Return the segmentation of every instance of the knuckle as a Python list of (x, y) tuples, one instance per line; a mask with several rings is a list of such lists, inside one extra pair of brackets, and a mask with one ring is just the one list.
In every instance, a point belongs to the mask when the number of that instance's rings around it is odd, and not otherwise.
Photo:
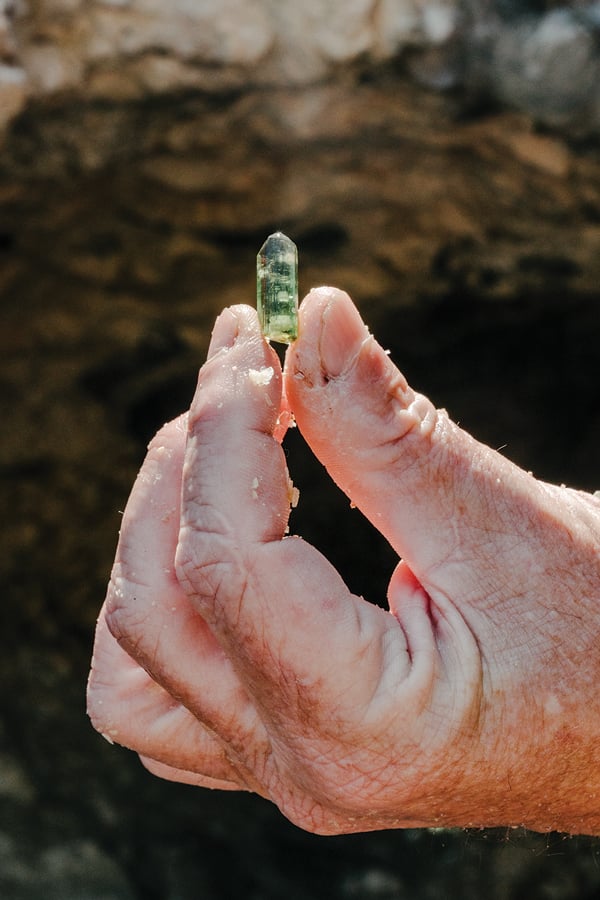
[[(375, 447), (371, 446), (370, 451), (376, 453), (381, 468), (385, 470), (409, 467), (422, 458), (425, 444), (430, 444), (437, 425), (439, 413), (427, 398), (417, 394), (408, 406), (391, 392), (387, 406), (383, 411), (377, 428), (374, 423), (373, 434), (378, 436)], [(414, 449), (411, 453), (411, 444)]]
[(143, 595), (147, 592), (147, 586), (140, 582), (133, 581), (131, 577), (126, 575), (120, 565), (116, 564), (111, 575), (106, 598), (105, 611), (106, 623), (111, 634), (120, 643), (129, 643), (132, 636), (139, 632), (144, 625), (145, 617), (143, 613), (145, 605), (142, 600)]

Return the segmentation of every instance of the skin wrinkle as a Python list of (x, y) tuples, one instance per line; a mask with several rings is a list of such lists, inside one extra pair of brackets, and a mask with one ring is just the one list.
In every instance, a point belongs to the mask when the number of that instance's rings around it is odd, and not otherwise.
[(382, 657), (381, 646), (386, 632), (381, 632), (369, 640), (365, 640), (359, 631), (357, 642), (361, 645), (357, 655), (357, 662), (363, 664), (360, 670), (357, 665), (355, 680), (358, 688), (364, 693), (363, 684), (359, 673), (362, 668), (367, 668), (364, 664), (368, 659), (375, 657), (380, 664), (372, 667), (380, 671), (380, 677), (372, 681), (367, 696), (362, 696), (360, 706), (349, 711), (345, 699), (341, 697), (339, 707), (340, 711), (335, 726), (334, 734), (339, 734), (342, 721), (346, 726), (346, 733), (359, 733), (365, 728), (363, 724), (367, 718), (377, 721), (380, 717), (375, 708), (375, 699), (381, 687), (382, 681), (386, 674), (381, 664)]
[[(483, 655), (481, 651), (481, 647), (479, 643), (480, 642), (476, 642), (476, 646), (478, 647), (478, 654), (480, 659), (483, 659)], [(459, 545), (459, 541), (455, 541), (455, 545)], [(489, 672), (489, 668), (488, 669), (488, 673), (490, 673)], [(488, 679), (490, 675), (488, 674)], [(480, 693), (481, 695), (481, 690)]]
[(342, 379), (357, 366), (359, 360), (368, 345), (375, 343), (373, 336), (365, 329), (365, 335), (362, 341), (356, 348), (352, 355), (347, 355), (343, 369), (338, 373), (332, 374), (326, 367), (322, 361), (327, 357), (323, 347), (328, 343), (328, 324), (329, 314), (331, 307), (329, 306), (322, 312), (322, 318), (323, 326), (319, 334), (317, 346), (318, 348), (318, 356), (321, 361), (321, 367), (320, 371), (322, 384), (326, 384), (333, 379), (337, 380)]
[[(412, 694), (412, 705), (416, 711), (415, 716), (423, 713), (429, 706), (435, 690), (436, 682), (435, 664), (437, 660), (437, 647), (432, 646), (432, 650), (436, 655), (436, 659), (432, 660), (420, 658), (425, 654), (418, 654), (411, 666), (410, 670), (403, 683), (403, 692)], [(398, 718), (405, 715), (404, 709), (398, 709), (396, 714)]]
[[(337, 761), (334, 747), (327, 749), (311, 757), (311, 766), (306, 775), (307, 780), (306, 797), (313, 819), (317, 809), (319, 813), (316, 822), (335, 822), (335, 831), (346, 831), (348, 821), (352, 822), (352, 830), (368, 830), (373, 827), (372, 809), (378, 806), (378, 827), (382, 826), (385, 814), (381, 808), (381, 794), (388, 780), (376, 778), (371, 768), (363, 777), (353, 758)], [(291, 797), (296, 805), (292, 808), (277, 800), (284, 813), (301, 827), (308, 827), (302, 815), (297, 815), (298, 795), (292, 792)], [(382, 761), (381, 772), (388, 768), (391, 748), (384, 748), (379, 755)], [(406, 820), (398, 819), (397, 810), (393, 810), (389, 818), (399, 825), (406, 824)], [(318, 833), (330, 833), (329, 827), (321, 824), (316, 829)], [(295, 772), (291, 776), (296, 780), (299, 773)], [(343, 789), (337, 786), (343, 783)], [(312, 822), (311, 829), (316, 828)]]
[[(119, 597), (119, 602), (113, 602), (114, 593), (109, 590), (106, 600), (105, 609), (105, 617), (108, 628), (113, 638), (122, 646), (129, 649), (129, 655), (135, 657), (139, 644), (139, 640), (134, 642), (129, 635), (131, 631), (135, 631), (137, 622), (137, 629), (144, 624), (145, 618), (142, 614), (139, 622), (132, 616), (127, 603), (123, 597)], [(137, 604), (137, 596), (132, 596), (133, 602)]]
[[(372, 429), (367, 428), (364, 433), (369, 435), (370, 442), (368, 449), (368, 469), (382, 472), (390, 469), (398, 468), (398, 460), (402, 460), (402, 473), (396, 471), (395, 477), (399, 478), (401, 474), (405, 476), (411, 467), (416, 467), (417, 475), (421, 453), (417, 452), (406, 451), (406, 442), (402, 443), (401, 439), (411, 440), (412, 429), (416, 423), (412, 420), (410, 429), (402, 428), (399, 435), (395, 434), (391, 437), (385, 432), (385, 443), (399, 442), (395, 458), (391, 460), (386, 452), (377, 464), (373, 465), (373, 459), (377, 459), (377, 444), (372, 445)], [(325, 461), (331, 474), (338, 485), (350, 496), (351, 500), (361, 506), (359, 499), (363, 486), (363, 478), (359, 475), (349, 479), (345, 471), (340, 472), (340, 460), (342, 464), (346, 454), (339, 436), (332, 435), (338, 458), (333, 465), (327, 458)], [(437, 413), (428, 401), (423, 401), (415, 396), (415, 404), (414, 409), (420, 413), (419, 406), (425, 404), (426, 408), (421, 420), (421, 427), (425, 422), (428, 428), (423, 432), (422, 427), (419, 436), (421, 438), (428, 434), (433, 435), (438, 426)], [(394, 371), (386, 356), (383, 363), (378, 363), (376, 383), (390, 377), (390, 371)], [(337, 393), (340, 389), (340, 379), (334, 379), (320, 392), (329, 394), (333, 389)], [(355, 368), (360, 357), (365, 355), (365, 345), (363, 341), (358, 355), (353, 358), (353, 367)], [(348, 381), (348, 374), (351, 368), (346, 366), (343, 382), (345, 386)], [(336, 400), (330, 399), (326, 404), (328, 408), (333, 408), (340, 398)], [(393, 389), (385, 395), (397, 399), (397, 389)], [(405, 548), (396, 546), (396, 548), (401, 555), (405, 555)], [(381, 523), (371, 516), (371, 519), (377, 527), (381, 527)], [(329, 430), (329, 424), (325, 416), (324, 429)], [(313, 408), (312, 416), (314, 421), (314, 401), (310, 404)], [(400, 409), (401, 414), (407, 414), (406, 409)], [(418, 440), (414, 445), (420, 449)], [(401, 380), (396, 383), (402, 385)], [(380, 421), (377, 415), (375, 420)], [(368, 448), (365, 444), (365, 453)], [(298, 362), (295, 357), (294, 363)], [(396, 417), (399, 412), (395, 411)], [(368, 347), (370, 353), (372, 348)], [(323, 402), (320, 398), (319, 402)], [(391, 398), (388, 402), (392, 402)]]
[[(382, 694), (389, 699), (401, 689), (406, 693), (412, 692), (414, 705), (421, 710), (425, 709), (431, 696), (434, 680), (434, 667), (432, 663), (433, 639), (426, 651), (422, 646), (410, 653), (411, 642), (410, 636), (402, 626), (398, 616), (392, 615), (403, 636), (404, 648), (398, 648), (398, 632), (385, 631), (381, 634), (382, 650), (381, 676), (375, 687), (371, 702), (372, 706), (384, 706)], [(403, 649), (409, 666), (400, 664)]]
[[(325, 705), (323, 688), (327, 683), (327, 673), (324, 672), (310, 684), (298, 683), (293, 670), (284, 662), (279, 667), (280, 681), (273, 694), (269, 691), (264, 697), (263, 705), (271, 726), (271, 739), (297, 747), (301, 752), (296, 755), (296, 767), (300, 758), (305, 757), (306, 741), (321, 740), (328, 735), (335, 743), (348, 729), (348, 712), (338, 716), (331, 697)], [(341, 708), (345, 709), (348, 703), (340, 697), (338, 701)], [(278, 695), (282, 697), (281, 701), (277, 702)]]
[[(353, 369), (360, 368), (369, 374), (373, 388), (382, 396), (379, 405), (383, 410), (383, 414), (370, 414), (381, 428), (380, 421), (387, 422), (391, 419), (403, 423), (401, 427), (389, 437), (386, 430), (386, 438), (381, 444), (394, 443), (414, 428), (422, 424), (418, 401), (425, 398), (417, 398), (400, 372), (393, 367), (386, 367), (375, 372), (371, 367), (375, 342), (370, 336), (360, 346), (357, 352), (340, 375), (329, 377), (322, 387), (322, 393), (328, 395), (333, 392), (338, 395), (349, 389), (350, 374), (360, 379), (360, 373), (355, 373)], [(328, 406), (332, 409), (337, 400), (331, 399)], [(402, 421), (406, 415), (406, 424)], [(364, 360), (368, 350), (369, 356)]]
[[(296, 670), (287, 665), (286, 656), (281, 647), (277, 655), (267, 644), (266, 653), (271, 662), (276, 661), (274, 669), (279, 675), (278, 683), (271, 686), (267, 692), (259, 689), (258, 696), (268, 717), (274, 725), (278, 725), (283, 734), (289, 734), (291, 721), (302, 726), (302, 735), (313, 732), (323, 717), (318, 714), (323, 705), (323, 688), (327, 678), (323, 672), (309, 684), (298, 681)], [(330, 716), (327, 709), (327, 721)]]
[[(395, 412), (395, 423), (398, 427), (397, 431), (388, 435), (381, 441), (364, 448), (364, 455), (369, 457), (371, 472), (380, 473), (390, 471), (393, 478), (400, 479), (419, 467), (419, 456), (415, 453), (407, 452), (406, 444), (414, 437), (415, 442), (421, 443), (424, 436), (422, 430), (423, 421), (416, 418), (409, 409), (403, 409)], [(378, 454), (382, 458), (376, 463)]]
[[(593, 574), (590, 578), (590, 586), (600, 593), (600, 558), (597, 552), (598, 543), (597, 532), (600, 527), (600, 507), (597, 511), (589, 504), (581, 505), (581, 498), (577, 503), (573, 502), (581, 493), (575, 491), (569, 492), (570, 500), (570, 521), (566, 522), (563, 518), (556, 513), (556, 486), (541, 483), (540, 487), (545, 493), (548, 499), (548, 507), (547, 512), (548, 522), (554, 528), (562, 527), (569, 536), (571, 555), (575, 552), (579, 552), (579, 548), (583, 545), (592, 560), (596, 560), (596, 566), (589, 566), (589, 572)], [(594, 573), (596, 578), (595, 583), (593, 579)]]
[[(205, 758), (202, 748), (192, 739), (189, 743), (190, 756), (185, 760), (186, 771), (202, 776), (204, 775)], [(145, 757), (167, 765), (172, 757), (172, 749), (163, 742), (159, 748), (153, 742), (143, 754)], [(214, 752), (211, 747), (210, 758), (214, 774), (213, 778), (230, 782), (226, 775), (232, 775), (232, 765), (223, 752), (221, 764), (219, 768)]]
[[(188, 696), (185, 700), (185, 705), (196, 716), (208, 733), (212, 735), (234, 772), (241, 777), (241, 783), (246, 787), (257, 792), (261, 792), (255, 759), (258, 755), (268, 752), (269, 743), (267, 733), (260, 719), (254, 714), (248, 717), (252, 720), (243, 725), (239, 704), (232, 704), (231, 709), (222, 706), (210, 713), (202, 696), (191, 700)], [(251, 699), (245, 698), (245, 705), (248, 710), (252, 706)], [(214, 768), (214, 759), (211, 763), (211, 772)]]
[[(334, 744), (338, 740), (345, 735), (346, 743), (352, 735), (356, 742), (357, 748), (360, 748), (362, 741), (361, 735), (365, 732), (365, 720), (363, 715), (359, 722), (349, 723), (342, 725), (342, 721), (337, 717), (331, 715), (331, 707), (329, 715), (330, 719), (329, 730)], [(309, 709), (311, 714), (311, 718), (314, 719), (314, 706), (312, 698), (309, 701)], [(370, 731), (369, 735), (372, 740), (374, 732)], [(389, 761), (389, 750), (385, 756)], [(343, 734), (339, 729), (343, 727)], [(367, 709), (369, 704), (366, 703)], [(331, 763), (330, 759), (327, 763)]]
[[(140, 662), (145, 662), (148, 669), (153, 672), (154, 667), (153, 663), (157, 655), (156, 650), (150, 654), (150, 658), (148, 661), (148, 652), (147, 648), (133, 645), (129, 642), (129, 650), (135, 654)], [(168, 686), (171, 693), (179, 693), (186, 703), (187, 707), (194, 704), (190, 704), (189, 693), (182, 689), (181, 684), (176, 684), (171, 680)], [(218, 733), (220, 722), (216, 723), (215, 733)], [(206, 720), (205, 710), (203, 710), (205, 722)], [(231, 735), (229, 740), (232, 742)]]
[[(371, 472), (380, 472), (392, 470), (395, 478), (405, 477), (412, 467), (418, 468), (419, 464), (419, 454), (409, 452), (405, 454), (406, 446), (405, 441), (410, 441), (418, 423), (411, 421), (408, 429), (404, 424), (400, 433), (386, 438), (380, 445), (371, 443), (364, 451)], [(354, 480), (347, 480), (346, 474), (339, 474), (339, 464), (328, 464), (328, 469), (334, 480), (350, 498), (355, 503), (363, 489), (364, 477), (361, 473), (361, 467), (358, 467), (359, 473)], [(338, 460), (344, 458), (345, 452), (343, 446), (338, 451)], [(380, 523), (367, 513), (367, 517), (379, 528)], [(393, 459), (389, 458), (389, 447), (393, 447), (395, 452)], [(400, 459), (402, 462), (402, 472), (398, 471)], [(396, 548), (402, 554), (402, 548)], [(336, 403), (332, 399), (331, 406)], [(382, 448), (384, 452), (378, 453)], [(373, 462), (379, 458), (379, 462)], [(353, 448), (354, 454), (357, 449)]]
[[(328, 404), (331, 406), (333, 406), (333, 403)], [(475, 705), (478, 706), (478, 704)], [(432, 430), (434, 430), (433, 428)], [(435, 428), (435, 425), (434, 426)]]
[[(341, 778), (336, 775), (336, 781), (330, 779), (327, 785), (319, 792), (312, 790), (310, 795), (321, 804), (342, 813), (358, 816), (369, 814), (376, 798), (381, 797), (390, 784), (389, 767), (389, 747), (380, 753), (375, 752), (375, 756), (379, 755), (379, 765), (374, 767), (371, 763), (368, 768), (359, 764), (356, 759), (336, 760), (336, 768), (341, 774)], [(325, 768), (328, 760), (323, 760), (315, 764), (314, 769)], [(336, 786), (341, 780), (343, 789)]]
[[(181, 535), (187, 528), (192, 534), (205, 535), (210, 538), (220, 538), (226, 541), (234, 530), (227, 515), (222, 511), (216, 508), (213, 503), (206, 501), (194, 496), (185, 500), (186, 511), (193, 511), (192, 515), (186, 514), (185, 519), (181, 527), (179, 541), (182, 541)], [(210, 515), (214, 521), (208, 524), (204, 518), (204, 513)]]
[[(164, 723), (166, 710), (171, 718), (175, 715), (179, 718), (185, 717), (185, 711), (175, 698), (161, 688), (140, 668), (133, 663), (124, 650), (118, 649), (116, 644), (110, 654), (114, 657), (116, 652), (120, 659), (128, 659), (127, 677), (115, 681), (115, 668), (112, 664), (109, 669), (111, 681), (116, 684), (124, 703), (132, 688), (132, 678), (137, 687), (143, 689), (134, 694), (139, 715), (145, 716), (156, 706), (156, 699), (160, 697), (160, 706), (156, 712), (152, 730), (144, 729), (142, 744), (132, 738), (136, 735), (136, 720), (122, 705), (112, 711), (111, 719), (105, 720), (107, 709), (104, 703), (100, 705), (100, 711), (103, 716), (94, 719), (95, 725), (102, 731), (107, 731), (120, 743), (126, 746), (132, 741), (138, 748), (156, 756), (157, 752), (153, 736), (160, 724), (160, 719)], [(191, 719), (188, 712), (184, 725), (189, 729), (192, 722), (198, 737), (202, 736), (204, 741), (208, 740), (205, 729)], [(107, 681), (102, 691), (102, 681), (98, 679), (97, 659), (93, 683), (95, 692), (100, 687), (102, 695), (107, 696), (106, 687), (111, 683)], [(168, 752), (167, 745), (162, 741), (162, 755)], [(158, 711), (159, 720), (155, 719)], [(129, 685), (123, 682), (128, 681)]]
[(233, 782), (210, 777), (195, 773), (190, 770), (178, 769), (155, 759), (151, 757), (140, 754), (139, 757), (141, 762), (150, 774), (160, 778), (205, 788), (231, 791), (232, 790), (243, 790), (243, 788), (239, 787)]
[(287, 790), (276, 795), (273, 800), (286, 818), (298, 827), (315, 833), (324, 835), (337, 833), (334, 830), (328, 830), (325, 825), (325, 817), (322, 806), (313, 800), (310, 794), (291, 790)]
[[(301, 765), (298, 764), (298, 754), (294, 752), (294, 744), (285, 739), (281, 740), (276, 735), (273, 739), (273, 749), (272, 762), (277, 774), (276, 783), (279, 789), (274, 798), (281, 809), (287, 809), (293, 821), (299, 824), (302, 820), (297, 818), (297, 807), (307, 804), (311, 809), (320, 809), (335, 803), (341, 811), (338, 794), (347, 795), (347, 782), (345, 776), (342, 780), (343, 789), (338, 786), (338, 772), (343, 768), (336, 758), (336, 739), (326, 744), (320, 738), (314, 745), (304, 736), (295, 744), (301, 747)], [(292, 784), (295, 789), (289, 790)]]
[[(472, 555), (472, 569), (480, 572), (486, 568), (485, 563), (489, 560), (487, 568), (491, 576), (487, 592), (488, 598), (485, 606), (491, 608), (490, 598), (499, 586), (495, 583), (498, 573), (496, 562), (498, 558), (498, 547), (502, 546), (502, 552), (509, 557), (511, 553), (511, 543), (517, 550), (517, 556), (522, 555), (524, 547), (529, 552), (527, 543), (515, 531), (514, 526), (505, 521), (506, 516), (503, 512), (500, 518), (496, 518), (491, 510), (481, 515), (480, 520), (486, 523), (485, 527), (468, 523), (473, 537), (468, 543), (464, 541), (465, 523), (455, 517), (450, 518), (449, 523), (453, 529), (455, 537), (454, 543), (458, 544), (459, 536), (463, 534), (463, 542), (473, 548), (480, 548), (476, 555)], [(427, 572), (427, 582), (437, 582), (436, 573), (440, 574), (441, 578), (447, 578), (447, 568), (451, 560), (457, 568), (464, 570), (470, 561), (461, 553), (459, 558), (456, 553), (450, 552)], [(478, 496), (486, 504), (495, 509), (496, 505), (493, 499), (486, 500), (487, 492), (485, 484), (489, 484), (489, 478), (484, 475), (484, 490)], [(476, 590), (480, 593), (482, 587), (479, 574), (479, 583)], [(493, 526), (493, 521), (498, 521), (498, 526)], [(477, 537), (478, 530), (483, 540)], [(454, 503), (456, 509), (458, 504)]]
[[(149, 582), (142, 580), (137, 572), (127, 572), (128, 565), (121, 559), (115, 562), (111, 574), (109, 584), (109, 590), (111, 594), (118, 598), (122, 595), (125, 587), (129, 593), (137, 590), (142, 592), (151, 590), (152, 586)], [(126, 558), (126, 547), (122, 556)]]
[[(174, 503), (166, 481), (179, 491), (181, 472), (168, 475), (168, 451), (151, 460), (166, 476), (136, 485), (132, 516), (123, 522), (133, 573), (156, 567), (158, 608), (148, 588), (124, 594), (132, 615), (122, 620), (139, 664), (150, 653), (152, 675), (175, 699), (178, 695), (217, 736), (200, 762), (205, 783), (223, 770), (223, 751), (232, 762), (231, 779), (274, 800), (298, 825), (323, 833), (442, 823), (565, 825), (588, 818), (597, 830), (599, 817), (581, 807), (581, 790), (594, 790), (598, 714), (594, 638), (597, 642), (598, 556), (586, 534), (596, 534), (597, 507), (570, 496), (568, 507), (509, 463), (452, 426), (444, 413), (416, 400), (410, 414), (425, 422), (407, 434), (393, 475), (365, 450), (397, 435), (397, 406), (406, 415), (404, 385), (371, 337), (363, 338), (347, 300), (330, 290), (325, 301), (318, 291), (309, 300), (298, 341), (288, 349), (288, 359), (308, 377), (285, 376), (292, 406), (307, 440), (395, 546), (403, 548), (415, 582), (400, 568), (390, 584), (389, 601), (397, 617), (372, 612), (350, 593), (320, 555), (299, 539), (261, 541), (277, 533), (289, 503), (281, 480), (269, 496), (268, 475), (285, 469), (283, 456), (273, 454), (264, 422), (278, 413), (277, 393), (258, 390), (240, 373), (270, 358), (258, 331), (255, 313), (240, 307), (234, 316), (237, 345), (201, 376), (197, 410), (211, 403), (215, 418), (194, 420), (184, 479), (193, 473), (192, 494), (183, 491), (184, 512), (196, 527), (150, 527)], [(345, 304), (346, 325), (330, 320), (351, 357), (359, 340), (358, 357), (342, 377), (323, 383), (318, 347), (325, 304)], [(176, 616), (170, 610), (178, 586), (159, 573), (173, 562), (161, 547), (175, 545), (179, 531), (191, 600), (212, 617), (211, 632), (192, 634), (183, 618), (188, 602), (182, 591)], [(185, 769), (191, 744), (177, 729), (176, 706), (161, 721), (157, 703), (156, 736), (164, 728), (163, 758)], [(557, 651), (550, 584), (562, 593), (564, 620), (557, 619), (563, 640)], [(231, 313), (214, 329), (213, 348), (231, 339)], [(166, 431), (163, 443), (182, 455), (181, 431)], [(225, 534), (206, 535), (218, 515)], [(259, 502), (254, 500), (249, 486), (259, 478)], [(584, 709), (577, 697), (581, 685), (589, 703)], [(140, 711), (145, 711), (149, 696), (140, 691)], [(193, 447), (200, 434), (205, 448)]]
[[(254, 632), (250, 642), (248, 628), (242, 628), (241, 624), (244, 608), (252, 605), (252, 598), (247, 596), (252, 593), (251, 588), (254, 562), (251, 555), (246, 554), (244, 558), (252, 561), (239, 567), (247, 573), (240, 587), (232, 588), (229, 580), (225, 576), (215, 587), (214, 594), (217, 605), (223, 609), (222, 617), (213, 620), (221, 623), (218, 627), (219, 633), (228, 632), (235, 633), (242, 629), (246, 635), (244, 645), (246, 664), (237, 670), (251, 686), (253, 684), (247, 680), (252, 675), (252, 658), (272, 659), (267, 668), (277, 669), (281, 677), (275, 689), (277, 694), (288, 684), (288, 690), (284, 692), (289, 702), (290, 696), (289, 686), (292, 682), (293, 672), (288, 678), (286, 667), (282, 664), (283, 654), (277, 655), (274, 648), (270, 645), (264, 633)], [(266, 706), (262, 704), (263, 711), (272, 716), (275, 710), (269, 701)], [(231, 614), (232, 604), (230, 598), (239, 596), (235, 615)], [(315, 701), (312, 697), (309, 706), (314, 716)], [(288, 701), (283, 719), (289, 720)], [(319, 688), (315, 687), (314, 697), (319, 697)], [(224, 594), (226, 599), (220, 603), (218, 598)], [(259, 700), (260, 694), (254, 693), (255, 702)], [(302, 705), (298, 702), (295, 708), (300, 711)], [(269, 691), (268, 702), (273, 696)], [(298, 685), (294, 682), (299, 697)], [(308, 711), (305, 718), (311, 718)], [(236, 657), (232, 661), (235, 667)], [(223, 610), (228, 609), (226, 616)], [(241, 655), (237, 657), (243, 659)]]
[[(481, 732), (482, 722), (482, 705), (484, 695), (485, 661), (482, 648), (475, 632), (457, 606), (445, 593), (438, 589), (435, 593), (435, 599), (429, 594), (429, 613), (433, 628), (438, 659), (447, 672), (446, 682), (454, 685), (457, 681), (453, 667), (447, 668), (447, 656), (445, 652), (447, 631), (459, 636), (458, 645), (460, 649), (459, 663), (464, 667), (465, 658), (471, 660), (471, 667), (470, 677), (464, 682), (472, 687), (464, 693), (470, 695), (461, 706), (463, 710), (460, 715), (451, 716), (450, 719), (457, 722), (457, 731), (473, 736)], [(430, 707), (433, 694), (433, 685), (426, 705)], [(458, 643), (455, 636), (452, 644)], [(456, 687), (453, 692), (456, 697)]]
[[(181, 585), (191, 598), (194, 605), (199, 606), (201, 614), (206, 618), (210, 625), (215, 626), (219, 624), (220, 618), (216, 613), (218, 604), (214, 602), (223, 591), (223, 583), (232, 584), (241, 590), (245, 582), (244, 568), (243, 563), (233, 558), (234, 554), (228, 553), (229, 559), (221, 553), (217, 553), (216, 558), (210, 558), (199, 561), (186, 555), (178, 561), (177, 566), (178, 575)], [(236, 578), (232, 578), (227, 572), (234, 568), (241, 574)], [(227, 546), (231, 547), (231, 542), (227, 540)]]
[[(251, 437), (253, 433), (264, 442), (264, 454), (265, 458), (276, 452), (277, 458), (270, 467), (271, 471), (281, 475), (277, 483), (273, 484), (273, 478), (260, 478), (262, 503), (268, 504), (270, 495), (275, 494), (277, 498), (273, 505), (286, 511), (286, 515), (274, 520), (272, 516), (267, 516), (264, 528), (260, 536), (260, 540), (275, 540), (280, 538), (285, 531), (289, 509), (287, 473), (282, 449), (279, 444), (273, 437), (272, 432), (278, 413), (268, 411), (269, 423), (258, 425), (250, 423), (247, 434)], [(205, 479), (208, 475), (202, 466), (203, 456), (207, 454), (213, 466), (215, 464), (211, 450), (214, 442), (213, 429), (206, 429), (206, 424), (202, 416), (198, 415), (196, 419), (197, 429), (192, 438), (199, 455), (197, 464)], [(268, 395), (270, 384), (261, 386), (253, 385), (253, 392), (260, 399)], [(223, 530), (233, 534), (244, 526), (232, 520), (223, 525)], [(248, 483), (251, 484), (259, 473), (252, 469), (252, 475)], [(198, 439), (201, 434), (208, 435), (205, 442)], [(206, 451), (201, 453), (205, 443)], [(223, 485), (223, 490), (227, 490), (227, 486)]]

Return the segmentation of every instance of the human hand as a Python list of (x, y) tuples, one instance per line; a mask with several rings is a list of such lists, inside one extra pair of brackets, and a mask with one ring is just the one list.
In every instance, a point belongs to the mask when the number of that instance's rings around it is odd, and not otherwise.
[[(92, 723), (106, 736), (139, 752), (148, 769), (166, 778), (213, 787), (253, 790), (272, 800), (295, 823), (319, 834), (434, 825), (526, 825), (534, 829), (600, 833), (600, 777), (596, 763), (600, 741), (600, 502), (590, 495), (541, 483), (463, 432), (408, 384), (365, 328), (347, 296), (332, 289), (317, 289), (302, 303), (300, 337), (287, 353), (284, 382), (275, 352), (263, 341), (253, 309), (236, 306), (220, 315), (189, 415), (165, 426), (152, 442), (125, 512), (111, 583), (99, 622), (89, 690)], [(351, 594), (334, 568), (302, 538), (285, 536), (292, 492), (280, 446), (289, 407), (305, 438), (340, 487), (386, 537), (402, 559), (390, 580), (388, 613)]]

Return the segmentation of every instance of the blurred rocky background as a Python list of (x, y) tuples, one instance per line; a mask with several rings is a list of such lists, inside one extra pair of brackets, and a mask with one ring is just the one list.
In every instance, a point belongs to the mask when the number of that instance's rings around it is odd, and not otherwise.
[[(600, 3), (492, 0), (0, 0), (0, 386), (1, 416), (0, 897), (10, 900), (314, 900), (343, 898), (417, 900), (590, 900), (600, 895), (600, 841), (512, 832), (403, 832), (325, 839), (302, 834), (259, 798), (216, 794), (159, 782), (143, 771), (132, 754), (107, 745), (86, 723), (83, 694), (94, 621), (104, 593), (123, 506), (148, 439), (159, 424), (187, 407), (216, 312), (229, 302), (254, 302), (254, 256), (267, 233), (281, 227), (299, 243), (302, 290), (327, 281), (350, 291), (373, 330), (411, 380), (471, 431), (540, 476), (593, 490), (599, 485)], [(302, 498), (291, 524), (330, 556), (355, 590), (380, 603), (395, 560), (387, 547), (329, 483), (296, 434), (289, 437), (288, 456)]]

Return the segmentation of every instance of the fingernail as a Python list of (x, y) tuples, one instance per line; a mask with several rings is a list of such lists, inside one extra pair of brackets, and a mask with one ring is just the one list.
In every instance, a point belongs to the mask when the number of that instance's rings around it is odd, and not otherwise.
[(327, 375), (336, 378), (351, 367), (369, 333), (353, 303), (344, 294), (336, 293), (331, 299), (323, 311), (323, 322), (320, 339), (319, 347), (322, 365)]
[(231, 348), (235, 342), (239, 331), (239, 323), (238, 318), (232, 310), (227, 307), (217, 318), (212, 333), (211, 339), (208, 350), (207, 359), (211, 359), (215, 355), (221, 350)]

